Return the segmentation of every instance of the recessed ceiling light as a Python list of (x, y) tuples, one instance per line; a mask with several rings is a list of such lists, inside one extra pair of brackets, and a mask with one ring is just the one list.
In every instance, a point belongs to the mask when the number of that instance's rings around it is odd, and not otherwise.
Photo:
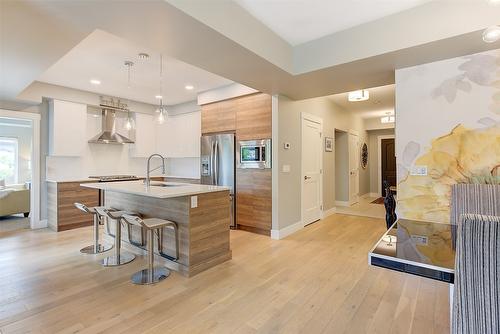
[(150, 58), (149, 54), (145, 53), (139, 53), (138, 55), (139, 59), (141, 59), (145, 60)]
[(369, 99), (369, 92), (366, 90), (356, 90), (358, 91), (353, 91), (348, 93), (348, 101), (353, 102), (360, 101), (364, 101)]
[(185, 88), (187, 90), (193, 90), (194, 88), (194, 86), (192, 85), (186, 85)]
[(90, 82), (91, 84), (96, 85), (100, 85), (101, 83), (101, 81), (96, 79), (91, 79)]
[(492, 5), (496, 5), (500, 4), (500, 0), (487, 0), (488, 3)]
[(484, 42), (489, 43), (493, 43), (499, 40), (500, 38), (500, 26), (492, 26), (484, 30), (482, 37)]
[(163, 98), (162, 95), (156, 95), (155, 98), (158, 99), (162, 99)]

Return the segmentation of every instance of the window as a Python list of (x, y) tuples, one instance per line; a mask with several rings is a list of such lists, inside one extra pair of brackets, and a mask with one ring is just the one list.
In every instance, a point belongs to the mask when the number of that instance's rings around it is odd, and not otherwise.
[(18, 181), (18, 142), (17, 138), (0, 137), (0, 179), (4, 179), (6, 184), (16, 184)]

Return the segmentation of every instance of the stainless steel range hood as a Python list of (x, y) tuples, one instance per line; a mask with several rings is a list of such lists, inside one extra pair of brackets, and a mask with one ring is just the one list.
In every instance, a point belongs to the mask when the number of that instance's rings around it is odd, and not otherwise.
[(105, 106), (102, 106), (102, 129), (100, 133), (88, 141), (89, 143), (110, 144), (119, 144), (133, 143), (135, 142), (126, 137), (116, 132), (116, 124), (115, 119), (116, 117), (114, 108)]

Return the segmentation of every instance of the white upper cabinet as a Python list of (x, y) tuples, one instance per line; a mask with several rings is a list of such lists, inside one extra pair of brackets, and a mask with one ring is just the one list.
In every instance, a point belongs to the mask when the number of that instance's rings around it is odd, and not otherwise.
[(201, 117), (201, 113), (200, 111), (176, 115), (172, 115), (167, 118), (163, 124), (157, 124), (157, 152), (169, 158), (200, 157)]
[(51, 100), (49, 107), (49, 155), (54, 156), (72, 156), (74, 157), (83, 155), (87, 146), (86, 128), (87, 124), (87, 106), (83, 104), (57, 100)]
[(131, 131), (132, 133), (135, 132), (134, 144), (129, 144), (130, 146), (129, 152), (131, 157), (149, 157), (152, 153), (157, 153), (156, 140), (156, 129), (154, 115), (147, 114), (135, 113), (135, 131)]

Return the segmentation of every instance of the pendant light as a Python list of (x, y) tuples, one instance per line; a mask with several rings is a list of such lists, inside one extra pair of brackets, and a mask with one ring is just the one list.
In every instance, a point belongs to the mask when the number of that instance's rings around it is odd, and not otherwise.
[(161, 53), (160, 56), (160, 90), (159, 94), (155, 97), (159, 99), (159, 108), (155, 111), (159, 114), (157, 119), (159, 124), (163, 124), (165, 120), (168, 116), (166, 108), (163, 104), (163, 93), (162, 89), (163, 83), (163, 58)]
[[(133, 118), (131, 117), (129, 108), (127, 108), (127, 120), (125, 124), (125, 128), (129, 131), (135, 128), (135, 122)], [(131, 86), (130, 81), (131, 67), (135, 64), (131, 61), (125, 61), (124, 63), (127, 68), (127, 86), (130, 90)]]

